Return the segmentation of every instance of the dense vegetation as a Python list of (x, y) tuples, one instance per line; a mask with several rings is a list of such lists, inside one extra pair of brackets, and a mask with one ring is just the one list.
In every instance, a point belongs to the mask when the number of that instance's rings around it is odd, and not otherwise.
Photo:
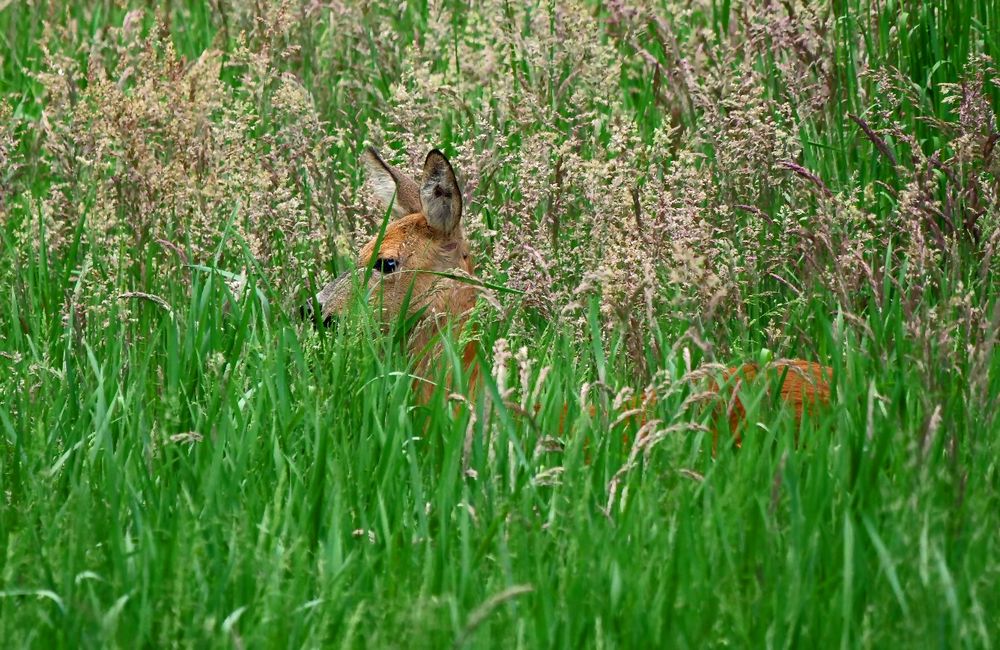
[[(711, 0), (511, 3), (182, 0), (166, 3), (0, 1), (0, 637), (6, 647), (993, 647), (1000, 643), (1000, 249), (997, 0), (784, 2)], [(352, 264), (356, 250), (382, 223), (356, 158), (368, 142), (414, 173), (430, 147), (446, 150), (460, 174), (479, 274), (494, 287), (448, 350), (475, 336), (487, 371), (473, 400), (442, 390), (420, 405), (397, 328), (384, 332), (362, 303), (334, 331), (300, 324), (296, 310), (316, 287)], [(816, 359), (834, 368), (833, 405), (799, 427), (759, 386), (747, 400), (749, 425), (741, 448), (710, 453), (715, 410), (701, 408), (705, 369), (768, 357)], [(656, 393), (646, 426), (618, 416), (625, 399)]]

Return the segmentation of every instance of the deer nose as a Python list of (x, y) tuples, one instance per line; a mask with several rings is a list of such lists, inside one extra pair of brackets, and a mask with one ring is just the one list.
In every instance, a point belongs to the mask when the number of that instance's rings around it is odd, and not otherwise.
[(312, 320), (314, 313), (314, 308), (311, 302), (300, 306), (298, 311), (300, 320), (304, 321), (308, 320)]
[(321, 323), (325, 327), (336, 327), (339, 312), (351, 296), (351, 291), (355, 283), (354, 278), (358, 277), (358, 271), (350, 271), (342, 274), (324, 286), (322, 290), (299, 309), (300, 316), (303, 321), (309, 320), (318, 328)]
[[(299, 308), (299, 320), (305, 323), (312, 323), (317, 329), (323, 327), (336, 329), (338, 320), (336, 313), (330, 313), (320, 319), (323, 312), (323, 304), (319, 302), (319, 296), (317, 296)], [(318, 303), (319, 308), (317, 311), (317, 304)]]
[(328, 314), (320, 320), (316, 311), (311, 302), (299, 307), (299, 319), (305, 323), (312, 323), (318, 330), (321, 326), (330, 329), (337, 329), (337, 324), (339, 321), (336, 314)]

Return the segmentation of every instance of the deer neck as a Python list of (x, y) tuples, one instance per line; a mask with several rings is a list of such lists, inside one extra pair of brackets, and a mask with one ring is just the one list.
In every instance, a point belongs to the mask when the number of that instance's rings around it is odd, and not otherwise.
[[(408, 347), (410, 355), (415, 361), (415, 374), (427, 381), (418, 380), (421, 386), (418, 393), (428, 398), (433, 392), (435, 378), (442, 363), (449, 367), (452, 362), (450, 354), (446, 354), (445, 339), (450, 343), (453, 353), (459, 356), (460, 362), (467, 377), (474, 373), (475, 347), (473, 342), (467, 343), (464, 349), (458, 347), (460, 335), (465, 329), (478, 295), (478, 288), (466, 282), (450, 279), (443, 279), (436, 285), (434, 299), (423, 302), (425, 313), (409, 335)], [(449, 368), (446, 376), (451, 390), (452, 374)]]

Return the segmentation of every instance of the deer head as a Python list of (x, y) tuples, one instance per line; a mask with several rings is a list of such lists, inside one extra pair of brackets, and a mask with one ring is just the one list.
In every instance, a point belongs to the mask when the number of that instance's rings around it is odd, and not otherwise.
[[(413, 331), (425, 333), (411, 338), (410, 349), (422, 348), (436, 328), (427, 326), (452, 317), (459, 318), (475, 304), (477, 286), (439, 274), (472, 275), (473, 269), (468, 244), (461, 223), (463, 205), (461, 193), (454, 170), (445, 156), (437, 148), (427, 153), (419, 184), (386, 161), (370, 146), (360, 157), (368, 172), (368, 180), (377, 198), (393, 214), (381, 240), (376, 236), (360, 249), (356, 262), (358, 268), (342, 275), (325, 286), (316, 297), (324, 324), (333, 321), (349, 306), (355, 289), (360, 289), (370, 296), (369, 303), (384, 323), (392, 323), (402, 315), (418, 317), (418, 324)], [(312, 317), (312, 305), (302, 308), (303, 316)]]

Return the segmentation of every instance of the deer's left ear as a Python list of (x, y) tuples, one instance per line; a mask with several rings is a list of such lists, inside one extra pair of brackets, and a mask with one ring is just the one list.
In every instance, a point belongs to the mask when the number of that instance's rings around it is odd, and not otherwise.
[(423, 170), (420, 193), (421, 205), (428, 222), (432, 227), (446, 234), (450, 234), (459, 225), (463, 207), (461, 193), (454, 171), (446, 157), (439, 150), (435, 149), (428, 153)]

